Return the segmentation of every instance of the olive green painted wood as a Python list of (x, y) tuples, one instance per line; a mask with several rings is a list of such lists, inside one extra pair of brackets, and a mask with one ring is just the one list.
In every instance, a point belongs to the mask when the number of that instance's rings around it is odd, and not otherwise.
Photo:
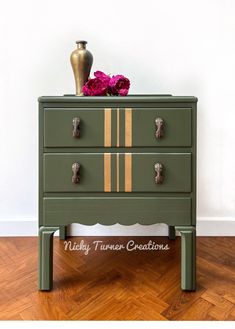
[(177, 226), (174, 228), (180, 232), (181, 236), (181, 286), (182, 290), (187, 290), (194, 291), (196, 288), (196, 231), (195, 227), (191, 226)]
[(192, 130), (192, 137), (193, 135), (192, 142), (192, 189), (192, 225), (196, 225), (196, 203), (197, 195), (196, 191), (197, 173), (197, 105), (193, 103), (192, 106), (193, 119)]
[[(61, 226), (65, 226), (73, 222), (80, 210), (81, 202), (84, 206), (79, 220), (82, 218), (85, 224), (92, 225), (100, 221), (102, 215), (104, 225), (110, 225), (117, 220), (115, 213), (119, 214), (118, 209), (125, 209), (121, 213), (123, 219), (130, 218), (124, 225), (130, 225), (138, 220), (139, 208), (141, 206), (142, 224), (152, 224), (151, 213), (155, 219), (159, 220), (158, 208), (154, 210), (154, 206), (150, 206), (150, 216), (148, 216), (149, 199), (155, 198), (168, 200), (160, 206), (161, 221), (171, 226), (181, 227), (182, 244), (185, 243), (184, 252), (182, 256), (182, 289), (194, 290), (195, 272), (193, 268), (193, 249), (195, 237), (196, 232), (192, 230), (196, 223), (196, 144), (197, 98), (189, 96), (184, 97), (165, 95), (132, 95), (125, 97), (76, 97), (72, 96), (44, 97), (39, 97), (39, 226), (46, 225), (50, 233), (51, 226), (57, 229)], [(50, 153), (104, 153), (102, 152), (139, 153), (144, 154), (149, 153), (191, 153), (191, 192), (150, 192), (138, 191), (138, 194), (121, 192), (104, 193), (99, 191), (89, 192), (85, 190), (76, 193), (63, 191), (49, 192), (44, 191), (44, 162), (43, 154)], [(112, 147), (104, 149), (102, 137), (103, 130), (99, 132), (94, 144), (85, 146), (77, 145), (68, 146), (67, 141), (64, 145), (64, 128), (57, 130), (62, 138), (60, 144), (55, 145), (49, 146), (45, 144), (46, 135), (44, 131), (44, 124), (47, 124), (44, 112), (48, 111), (74, 111), (81, 110), (87, 112), (91, 110), (99, 115), (103, 112), (103, 108), (112, 108)], [(165, 139), (155, 140), (156, 144), (146, 146), (140, 143), (148, 144), (149, 137), (144, 141), (146, 135), (154, 131), (155, 126), (149, 127), (149, 121), (147, 117), (151, 112), (158, 111), (170, 111), (175, 115), (184, 109), (191, 121), (190, 127), (186, 126), (187, 136), (183, 143), (181, 137), (186, 133), (183, 129), (175, 138), (181, 140), (178, 144), (173, 144), (170, 133), (177, 126), (172, 126), (167, 122)], [(133, 147), (129, 148), (122, 147), (116, 148), (116, 131), (117, 108), (119, 108), (120, 120), (120, 145), (124, 145), (125, 120), (124, 115), (124, 108), (132, 108), (134, 126), (132, 134)], [(123, 178), (124, 166), (124, 157), (120, 154), (120, 182), (121, 190), (124, 191), (124, 182)], [(115, 155), (112, 155), (112, 180), (113, 190), (116, 190), (115, 171), (116, 167)], [(170, 199), (189, 200), (184, 204), (174, 206)], [(135, 198), (135, 204), (131, 203), (128, 207), (129, 198), (135, 196), (142, 198), (141, 202)], [(45, 244), (51, 246), (50, 237), (51, 233), (45, 234)], [(136, 119), (145, 108), (149, 114), (143, 113), (144, 119)], [(118, 201), (110, 203), (109, 198), (120, 197)], [(96, 213), (92, 213), (91, 208), (94, 199)], [(83, 133), (89, 132), (84, 127), (88, 128), (84, 123), (83, 118)], [(39, 265), (39, 273), (42, 273), (42, 260)], [(72, 133), (72, 124), (69, 123), (68, 130)], [(56, 116), (53, 128), (58, 126)], [(85, 217), (88, 209), (90, 210), (89, 217)], [(185, 143), (187, 139), (191, 137), (190, 142)], [(128, 216), (123, 212), (128, 209)], [(75, 200), (79, 198), (79, 206)], [(125, 203), (120, 198), (127, 199)], [(111, 209), (113, 214), (110, 219)], [(140, 145), (136, 146), (136, 140)], [(143, 167), (142, 172), (147, 171)], [(47, 250), (53, 250), (50, 246)], [(40, 250), (44, 249), (41, 244)], [(98, 139), (100, 144), (96, 145)], [(46, 289), (51, 285), (47, 284)], [(88, 218), (89, 223), (85, 222)], [(66, 218), (69, 213), (69, 219)], [(47, 275), (49, 279), (51, 274)], [(189, 137), (190, 128), (191, 132)]]
[[(97, 146), (103, 147), (104, 143), (104, 109), (95, 109), (91, 108), (87, 109), (68, 109), (60, 108), (56, 110), (47, 108), (44, 112), (44, 147), (74, 147)], [(73, 137), (72, 121), (76, 117), (80, 117), (80, 137), (78, 138)]]
[[(104, 155), (99, 153), (86, 154), (76, 153), (44, 154), (44, 192), (104, 192)], [(150, 153), (152, 154), (132, 153), (132, 192), (191, 192), (191, 154), (172, 154)], [(119, 159), (120, 165), (119, 172), (120, 192), (125, 191), (125, 154), (119, 154)], [(116, 169), (117, 159), (117, 154), (112, 154), (111, 167), (111, 187), (113, 192), (116, 192), (117, 178), (117, 173)], [(154, 164), (160, 162), (164, 167), (164, 180), (162, 184), (156, 184), (155, 179), (156, 174), (154, 168)], [(79, 163), (81, 167), (80, 170), (80, 182), (77, 184), (72, 183), (72, 163)]]
[(60, 240), (66, 240), (67, 236), (67, 226), (60, 226), (59, 232)]
[(120, 104), (125, 103), (129, 104), (130, 103), (170, 103), (195, 103), (199, 100), (193, 96), (172, 96), (168, 94), (164, 95), (154, 95), (148, 94), (144, 95), (140, 94), (141, 95), (129, 95), (124, 97), (116, 96), (109, 97), (105, 96), (85, 97), (78, 97), (73, 95), (57, 96), (43, 96), (38, 98), (39, 102), (44, 103), (74, 103), (83, 104), (87, 103), (89, 106), (93, 103), (95, 104), (106, 103), (110, 104), (112, 103), (116, 103)]
[[(47, 192), (95, 192), (104, 192), (104, 158), (103, 154), (81, 154), (77, 153), (63, 154), (44, 154), (44, 191)], [(80, 182), (77, 184), (72, 183), (72, 167), (73, 163), (80, 163), (80, 169), (79, 174), (80, 178)]]
[[(104, 147), (104, 108), (92, 108), (82, 109), (60, 108), (56, 109), (50, 108), (46, 108), (44, 112), (44, 147)], [(132, 143), (133, 147), (145, 147), (186, 146), (191, 146), (191, 108), (157, 108), (153, 109), (149, 108), (137, 108), (132, 108)], [(117, 144), (117, 109), (112, 109), (111, 114), (111, 146), (115, 147)], [(120, 147), (125, 146), (125, 109), (119, 109), (120, 122), (119, 129), (119, 143)], [(155, 119), (159, 117), (164, 120), (164, 136), (158, 140), (155, 135), (156, 128)], [(74, 138), (72, 132), (72, 122), (74, 117), (79, 117), (81, 121), (80, 126), (80, 138)]]
[(118, 147), (120, 148), (114, 147), (107, 148), (93, 147), (76, 148), (62, 147), (55, 148), (51, 147), (47, 147), (49, 148), (43, 148), (43, 152), (46, 154), (47, 153), (100, 153), (98, 152), (107, 153), (144, 153), (142, 154), (151, 153), (191, 153), (192, 148), (190, 147)]
[[(170, 146), (191, 146), (191, 108), (186, 109), (184, 108), (167, 108), (163, 109), (159, 108), (153, 109), (143, 109), (133, 108), (132, 113), (132, 141), (133, 146), (143, 146), (141, 147), (150, 146), (161, 147)], [(156, 118), (160, 118), (164, 120), (164, 130), (162, 138), (157, 139), (155, 135), (156, 130), (155, 121)]]
[(87, 225), (93, 225), (97, 223), (104, 225), (112, 225), (118, 223), (125, 225), (132, 225), (138, 223), (144, 225), (148, 225), (158, 223), (164, 223), (168, 225), (174, 225), (176, 222), (179, 225), (191, 225), (191, 198), (182, 198), (139, 197), (88, 197), (52, 198), (44, 198), (43, 226), (65, 225), (73, 223), (77, 223)]
[(175, 228), (174, 226), (168, 226), (168, 236), (170, 240), (175, 240), (176, 237)]
[[(135, 152), (132, 156), (132, 191), (135, 192), (191, 192), (191, 154), (174, 154), (163, 154), (159, 153), (145, 154), (135, 154)], [(156, 174), (153, 166), (157, 163), (161, 163), (163, 166), (163, 184), (156, 184), (155, 179)]]
[(43, 194), (44, 196), (43, 187), (43, 174), (44, 176), (43, 169), (43, 129), (44, 125), (43, 122), (44, 110), (43, 103), (39, 103), (38, 122), (38, 132), (39, 130), (38, 145), (39, 150), (38, 159), (38, 186), (38, 215), (39, 229), (43, 222)]
[(179, 194), (180, 193), (176, 192), (172, 193), (170, 192), (166, 194), (166, 192), (157, 192), (159, 193), (151, 192), (141, 192), (135, 193), (119, 192), (117, 195), (117, 192), (110, 192), (106, 193), (100, 192), (89, 192), (89, 194), (86, 192), (80, 192), (75, 194), (72, 192), (59, 192), (61, 193), (55, 192), (45, 192), (43, 197), (49, 197), (47, 198), (54, 197), (71, 197), (73, 198), (77, 196), (82, 197), (88, 197), (86, 196), (93, 197), (100, 197), (100, 196), (104, 197), (108, 196), (109, 197), (127, 197), (125, 196), (132, 197), (180, 197), (188, 197), (192, 194), (190, 193), (183, 192)]
[(49, 290), (52, 288), (53, 284), (53, 236), (55, 231), (59, 229), (59, 227), (41, 227), (39, 230), (39, 289), (42, 290)]
[[(111, 111), (111, 143), (111, 147), (113, 147), (117, 148), (117, 107), (113, 107)], [(119, 131), (120, 145), (122, 145), (121, 142), (122, 137), (121, 134), (120, 129)], [(121, 126), (121, 122), (119, 122), (119, 129)], [(107, 148), (108, 147), (105, 147), (105, 151)], [(121, 121), (120, 119), (119, 121)]]

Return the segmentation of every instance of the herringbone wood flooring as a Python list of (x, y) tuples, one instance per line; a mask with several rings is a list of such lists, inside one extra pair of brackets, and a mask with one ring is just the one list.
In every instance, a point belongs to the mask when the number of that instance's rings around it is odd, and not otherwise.
[[(167, 251), (92, 251), (86, 256), (80, 251), (73, 252), (64, 250), (64, 242), (54, 237), (54, 289), (50, 292), (38, 292), (37, 287), (37, 273), (38, 259), (37, 238), (0, 238), (0, 319), (32, 319), (111, 320), (235, 320), (235, 238), (197, 238), (197, 277), (198, 287), (196, 292), (181, 292), (180, 287), (180, 237), (174, 242), (162, 237), (132, 237), (136, 243), (146, 243), (151, 240), (157, 243), (168, 243), (171, 249)], [(94, 240), (101, 240), (105, 243), (127, 243), (130, 237), (89, 237), (69, 239), (78, 243), (82, 240), (91, 245)]]

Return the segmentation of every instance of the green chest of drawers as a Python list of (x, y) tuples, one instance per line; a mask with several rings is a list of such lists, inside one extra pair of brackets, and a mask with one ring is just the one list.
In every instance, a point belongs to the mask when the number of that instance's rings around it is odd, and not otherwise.
[(138, 95), (123, 97), (78, 97), (68, 96), (39, 98), (39, 237), (40, 241), (39, 252), (39, 290), (51, 290), (53, 280), (53, 235), (56, 230), (60, 230), (60, 238), (66, 238), (66, 227), (72, 223), (91, 225), (98, 223), (105, 225), (121, 224), (128, 225), (139, 223), (145, 225), (160, 223), (168, 224), (169, 230), (169, 238), (175, 238), (175, 229), (181, 233), (181, 288), (185, 290), (195, 290), (196, 196), (196, 109), (197, 99), (193, 97), (176, 97), (168, 95)]

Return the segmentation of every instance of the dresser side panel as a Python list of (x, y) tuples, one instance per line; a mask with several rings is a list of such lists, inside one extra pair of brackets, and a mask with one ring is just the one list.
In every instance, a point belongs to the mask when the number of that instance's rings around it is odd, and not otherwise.
[(196, 225), (197, 211), (197, 105), (196, 103), (192, 103), (192, 172), (192, 221), (192, 225)]
[(38, 221), (39, 227), (43, 225), (43, 143), (44, 145), (43, 136), (44, 135), (43, 128), (43, 122), (44, 110), (43, 103), (39, 102), (38, 107), (38, 148), (39, 146), (38, 153)]

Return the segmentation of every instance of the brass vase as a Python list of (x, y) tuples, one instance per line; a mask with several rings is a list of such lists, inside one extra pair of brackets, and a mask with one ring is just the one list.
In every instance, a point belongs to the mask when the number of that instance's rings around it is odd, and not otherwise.
[(76, 41), (77, 47), (77, 49), (73, 51), (70, 57), (70, 59), (74, 74), (76, 87), (76, 96), (81, 96), (82, 94), (82, 88), (88, 80), (90, 74), (91, 68), (93, 61), (93, 56), (86, 48), (87, 41)]

